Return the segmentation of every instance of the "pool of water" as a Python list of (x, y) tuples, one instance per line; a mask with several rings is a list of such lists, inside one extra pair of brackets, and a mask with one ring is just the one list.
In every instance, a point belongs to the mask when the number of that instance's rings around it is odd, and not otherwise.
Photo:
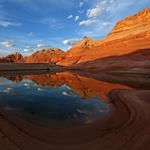
[[(49, 86), (45, 86), (37, 84), (31, 80), (24, 78), (19, 82), (15, 82), (2, 78), (0, 80), (0, 109), (4, 111), (10, 112), (12, 114), (31, 123), (42, 126), (51, 127), (56, 127), (60, 128), (73, 126), (77, 126), (91, 123), (95, 121), (104, 117), (109, 111), (109, 105), (99, 98), (95, 96), (91, 97), (85, 97), (75, 93), (72, 88), (67, 85), (63, 83), (58, 86), (54, 87)], [(42, 79), (42, 76), (39, 78)]]

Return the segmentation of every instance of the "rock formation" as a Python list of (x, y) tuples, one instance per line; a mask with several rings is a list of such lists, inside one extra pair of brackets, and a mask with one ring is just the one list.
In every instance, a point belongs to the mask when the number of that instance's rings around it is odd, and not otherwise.
[(0, 63), (11, 63), (18, 62), (22, 62), (23, 58), (23, 56), (19, 53), (14, 53), (16, 54), (11, 54), (5, 57), (0, 58)]
[(129, 37), (139, 38), (141, 36), (145, 37), (149, 35), (150, 33), (150, 8), (145, 8), (145, 9), (132, 16), (127, 17), (124, 19), (118, 22), (113, 29), (111, 33), (107, 35), (104, 41), (107, 42), (105, 41), (110, 41), (124, 38)]
[(45, 49), (37, 51), (30, 56), (25, 57), (24, 60), (25, 63), (50, 63), (54, 64), (62, 60), (63, 58), (64, 60), (65, 54), (66, 53), (61, 50), (57, 48), (52, 48), (50, 49)]
[(127, 17), (116, 24), (112, 30), (106, 37), (101, 40), (95, 40), (88, 38), (84, 38), (76, 44), (69, 50), (65, 59), (57, 63), (62, 65), (67, 66), (84, 62), (91, 61), (102, 58), (112, 56), (117, 56), (124, 55), (130, 53), (131, 53), (140, 49), (145, 49), (150, 48), (150, 8), (145, 8), (145, 9), (132, 16)]
[[(107, 94), (113, 89), (129, 89), (131, 88), (125, 85), (124, 85), (109, 83), (101, 81), (100, 81), (90, 78), (85, 77), (78, 75), (73, 74), (69, 72), (62, 72), (58, 73), (50, 75), (51, 74), (43, 75), (28, 75), (24, 77), (26, 78), (41, 86), (52, 87), (58, 87), (62, 85), (66, 85), (72, 89), (72, 91), (78, 95), (83, 98), (90, 98), (97, 97), (103, 100), (108, 103), (110, 103), (110, 102), (107, 97)], [(91, 86), (88, 85), (90, 84)]]

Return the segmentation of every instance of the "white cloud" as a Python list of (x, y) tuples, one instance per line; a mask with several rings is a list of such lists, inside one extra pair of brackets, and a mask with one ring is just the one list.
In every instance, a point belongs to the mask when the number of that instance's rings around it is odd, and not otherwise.
[(74, 20), (77, 21), (79, 18), (79, 16), (76, 16)]
[(4, 89), (1, 91), (0, 92), (1, 92), (9, 94), (13, 93), (13, 88), (11, 88), (7, 87), (9, 88)]
[(37, 91), (43, 91), (45, 89), (39, 88), (37, 88)]
[(102, 11), (103, 7), (102, 9), (98, 4), (95, 8), (88, 9), (87, 12), (87, 17), (90, 18), (95, 18), (99, 16)]
[(82, 2), (81, 2), (79, 3), (79, 7), (81, 7), (85, 4)]
[(24, 52), (29, 52), (33, 51), (32, 47), (28, 46), (27, 45), (25, 49), (24, 47)]
[(73, 18), (73, 15), (70, 15), (66, 18), (69, 19)]
[(6, 48), (10, 48), (15, 46), (15, 43), (14, 42), (9, 40), (5, 40), (5, 41), (0, 42), (1, 45)]
[(45, 45), (41, 43), (38, 43), (37, 46), (37, 48), (43, 48)]
[(66, 39), (68, 40), (64, 40), (63, 43), (64, 45), (68, 45), (72, 46), (73, 45), (79, 41), (79, 39)]
[(4, 20), (1, 19), (0, 22), (0, 26), (5, 27), (7, 27), (12, 26), (17, 27), (21, 25), (21, 23), (8, 21)]
[(102, 13), (108, 11), (110, 9), (114, 9), (114, 3), (117, 1), (113, 0), (101, 0), (103, 1), (99, 1), (96, 6), (92, 8), (87, 10), (87, 17), (90, 18), (95, 18), (99, 17)]
[(84, 20), (79, 23), (79, 26), (90, 26), (96, 23), (96, 20), (88, 19), (89, 20)]

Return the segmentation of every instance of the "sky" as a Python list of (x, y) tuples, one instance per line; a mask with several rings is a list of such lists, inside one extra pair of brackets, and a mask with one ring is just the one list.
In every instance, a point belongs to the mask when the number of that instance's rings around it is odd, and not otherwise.
[(93, 38), (100, 39), (107, 35), (112, 29), (118, 20), (122, 19), (127, 16), (131, 15), (141, 10), (146, 7), (150, 7), (150, 0), (0, 0), (0, 57), (11, 53), (18, 52), (24, 55), (28, 55), (39, 49), (56, 47), (61, 49), (65, 51), (72, 45), (77, 41), (86, 36)]

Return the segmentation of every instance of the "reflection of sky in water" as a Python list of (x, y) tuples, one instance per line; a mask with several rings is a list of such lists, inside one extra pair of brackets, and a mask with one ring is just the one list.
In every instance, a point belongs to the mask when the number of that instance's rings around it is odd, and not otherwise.
[(11, 84), (12, 82), (2, 77), (0, 77), (0, 86), (8, 84)]
[(109, 110), (109, 108), (107, 104), (106, 104), (102, 101), (96, 98), (83, 99), (81, 98), (72, 91), (68, 86), (64, 85), (61, 86), (57, 88), (53, 88), (43, 87), (38, 85), (34, 83), (29, 80), (24, 79), (22, 82), (18, 83), (14, 83), (14, 82), (11, 84), (7, 82), (0, 84), (0, 106), (2, 110), (8, 111), (15, 114), (20, 117), (25, 119), (31, 122), (41, 125), (53, 127), (66, 127), (74, 125), (78, 125), (90, 123), (104, 116)]

